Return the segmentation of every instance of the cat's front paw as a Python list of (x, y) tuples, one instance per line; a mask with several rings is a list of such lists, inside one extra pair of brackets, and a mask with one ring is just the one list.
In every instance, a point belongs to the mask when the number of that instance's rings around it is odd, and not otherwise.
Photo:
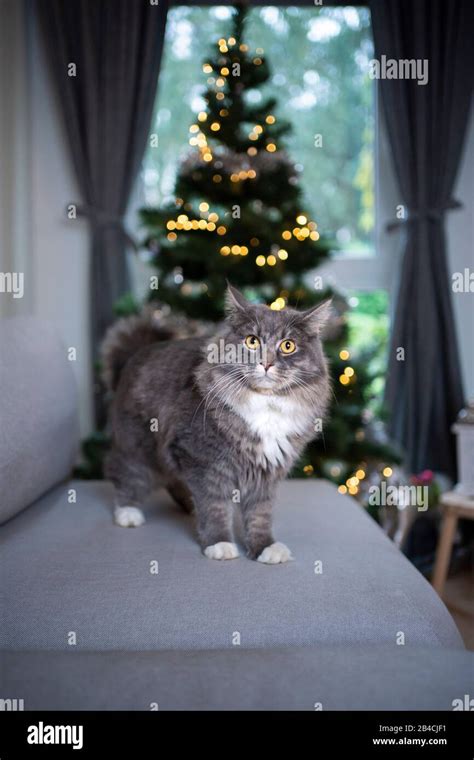
[(136, 527), (140, 526), (146, 521), (143, 513), (139, 508), (129, 506), (127, 507), (117, 507), (114, 512), (114, 519), (116, 524), (121, 527)]
[(284, 544), (280, 542), (275, 542), (264, 549), (257, 559), (257, 561), (268, 564), (275, 564), (284, 563), (293, 560), (290, 549)]
[(204, 555), (210, 559), (219, 560), (227, 560), (237, 558), (239, 554), (237, 547), (234, 543), (222, 541), (209, 546), (204, 549)]

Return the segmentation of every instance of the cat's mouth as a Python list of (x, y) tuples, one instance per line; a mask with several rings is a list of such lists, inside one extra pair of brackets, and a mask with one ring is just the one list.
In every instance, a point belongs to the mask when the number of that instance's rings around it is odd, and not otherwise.
[(252, 389), (258, 392), (271, 392), (276, 390), (279, 384), (276, 378), (267, 374), (262, 376), (253, 377), (250, 384)]

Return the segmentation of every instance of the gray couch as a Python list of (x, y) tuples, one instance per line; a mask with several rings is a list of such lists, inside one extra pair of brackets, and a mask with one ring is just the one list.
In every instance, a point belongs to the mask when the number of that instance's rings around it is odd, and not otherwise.
[(24, 699), (25, 709), (195, 709), (452, 709), (452, 701), (472, 691), (473, 656), (465, 650), (452, 618), (430, 586), (357, 504), (324, 481), (289, 481), (282, 485), (275, 511), (276, 535), (293, 549), (295, 562), (270, 567), (244, 558), (222, 563), (204, 559), (194, 539), (192, 519), (180, 511), (165, 493), (157, 493), (145, 507), (148, 523), (139, 529), (118, 529), (111, 520), (113, 492), (106, 482), (66, 481), (77, 451), (78, 435), (75, 388), (68, 356), (51, 327), (26, 319), (5, 320), (0, 329), (0, 521), (0, 568), (2, 580), (1, 673), (0, 699)]

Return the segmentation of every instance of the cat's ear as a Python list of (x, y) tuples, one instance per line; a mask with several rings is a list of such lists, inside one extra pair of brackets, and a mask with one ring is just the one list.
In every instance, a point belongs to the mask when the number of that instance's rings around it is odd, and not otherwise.
[(240, 313), (247, 313), (251, 307), (251, 304), (245, 298), (242, 293), (233, 286), (227, 281), (227, 287), (225, 301), (226, 313), (229, 315)]
[(332, 298), (329, 298), (321, 303), (305, 311), (301, 312), (301, 320), (306, 329), (315, 334), (319, 334), (327, 323), (333, 314), (332, 305)]

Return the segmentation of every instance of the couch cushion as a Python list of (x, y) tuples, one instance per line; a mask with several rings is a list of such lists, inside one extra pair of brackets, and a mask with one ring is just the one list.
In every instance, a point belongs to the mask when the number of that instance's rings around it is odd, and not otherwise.
[(453, 710), (453, 700), (464, 700), (464, 694), (472, 694), (474, 655), (466, 651), (434, 648), (402, 647), (392, 644), (367, 647), (325, 645), (291, 649), (225, 650), (181, 652), (9, 652), (0, 657), (0, 666), (3, 673), (1, 698), (23, 698), (25, 710), (149, 710), (157, 705), (160, 710), (315, 710), (316, 703), (324, 710)]
[[(3, 647), (19, 649), (70, 649), (71, 644), (78, 650), (216, 649), (294, 646), (320, 643), (341, 644), (396, 643), (404, 640), (406, 648), (415, 645), (463, 647), (453, 621), (435, 592), (353, 499), (338, 494), (336, 488), (325, 481), (289, 481), (282, 484), (275, 512), (276, 537), (291, 546), (296, 560), (286, 565), (266, 566), (243, 557), (223, 563), (206, 559), (195, 542), (192, 517), (182, 513), (163, 493), (147, 510), (148, 523), (138, 529), (121, 529), (112, 523), (112, 489), (108, 483), (76, 482), (56, 489), (4, 526), (0, 539), (0, 561), (4, 579)], [(70, 503), (70, 488), (76, 489), (76, 503)], [(316, 561), (322, 562), (322, 573), (315, 574)], [(157, 560), (158, 574), (150, 572)]]
[(65, 347), (61, 343), (55, 329), (47, 322), (29, 317), (16, 317), (3, 320), (0, 325), (0, 524), (29, 505), (54, 485), (65, 479), (70, 474), (78, 448), (78, 427), (76, 389), (74, 377)]

